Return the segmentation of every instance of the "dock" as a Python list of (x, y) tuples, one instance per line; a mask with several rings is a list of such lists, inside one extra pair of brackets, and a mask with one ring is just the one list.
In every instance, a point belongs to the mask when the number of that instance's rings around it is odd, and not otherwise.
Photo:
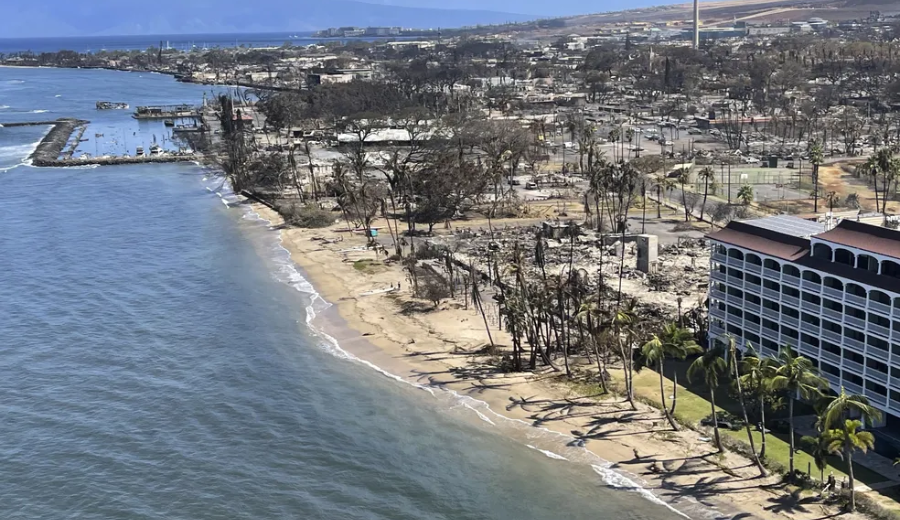
[(141, 156), (131, 156), (125, 157), (119, 156), (57, 159), (53, 161), (43, 162), (39, 164), (37, 160), (34, 160), (33, 165), (43, 167), (68, 167), (98, 165), (101, 166), (124, 165), (128, 164), (167, 163), (190, 162), (198, 160), (198, 157), (191, 155), (163, 154), (165, 155)]

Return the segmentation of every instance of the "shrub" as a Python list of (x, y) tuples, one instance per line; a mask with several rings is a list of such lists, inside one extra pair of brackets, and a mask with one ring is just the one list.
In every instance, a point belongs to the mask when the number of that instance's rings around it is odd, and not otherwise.
[(289, 203), (280, 203), (276, 205), (276, 209), (288, 225), (304, 228), (322, 228), (327, 227), (333, 224), (335, 220), (334, 216), (331, 212), (324, 210), (313, 204), (308, 204), (304, 205), (293, 202)]

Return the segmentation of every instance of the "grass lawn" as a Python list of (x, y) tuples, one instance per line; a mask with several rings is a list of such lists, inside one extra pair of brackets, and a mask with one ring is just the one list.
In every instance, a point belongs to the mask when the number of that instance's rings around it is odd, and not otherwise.
[[(711, 413), (710, 402), (680, 384), (677, 395), (676, 416), (681, 422), (696, 425)], [(659, 382), (658, 373), (646, 368), (634, 376), (635, 395), (660, 407)], [(789, 447), (787, 435), (781, 436), (770, 434), (766, 436), (767, 444), (767, 458), (777, 461), (787, 468), (789, 464)], [(862, 484), (869, 485), (889, 480), (882, 475), (858, 464), (854, 464), (855, 477)], [(812, 456), (802, 450), (795, 453), (795, 468), (805, 472), (811, 467), (813, 477), (818, 479), (819, 473)], [(824, 470), (825, 477), (833, 471), (839, 482), (846, 473), (847, 465), (837, 457), (830, 457), (829, 467)], [(748, 444), (746, 429), (742, 427), (741, 431), (720, 430), (720, 434), (729, 436)], [(754, 441), (758, 451), (761, 445), (761, 433), (753, 430)], [(672, 383), (669, 379), (665, 379), (666, 392), (671, 392)], [(734, 414), (736, 410), (727, 410)], [(716, 410), (723, 410), (720, 406)]]

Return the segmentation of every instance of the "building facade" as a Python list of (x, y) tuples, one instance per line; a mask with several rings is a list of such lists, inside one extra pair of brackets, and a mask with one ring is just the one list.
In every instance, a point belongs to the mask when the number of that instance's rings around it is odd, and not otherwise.
[(788, 345), (814, 362), (836, 392), (843, 386), (850, 393), (865, 395), (872, 404), (884, 412), (883, 424), (900, 424), (900, 232), (847, 219), (828, 230), (821, 224), (793, 217), (779, 216), (752, 221), (734, 222), (708, 236), (711, 244), (709, 303), (711, 341), (724, 340), (731, 334), (742, 348), (749, 342), (763, 355), (775, 356), (782, 345)]

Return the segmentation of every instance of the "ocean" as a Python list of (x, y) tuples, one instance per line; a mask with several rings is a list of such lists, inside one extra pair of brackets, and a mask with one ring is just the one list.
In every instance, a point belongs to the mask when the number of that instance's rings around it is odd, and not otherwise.
[(330, 41), (370, 40), (375, 38), (353, 38), (329, 39), (313, 38), (311, 31), (297, 33), (251, 33), (229, 34), (197, 34), (121, 36), (60, 37), (46, 38), (0, 38), (0, 54), (11, 54), (29, 51), (36, 53), (69, 50), (81, 53), (94, 53), (105, 50), (145, 50), (152, 47), (172, 48), (188, 52), (192, 49), (242, 47), (256, 48), (265, 47), (279, 47), (288, 43), (294, 46), (303, 46)]
[[(275, 230), (235, 199), (214, 173), (192, 163), (41, 170), (28, 165), (27, 157), (47, 128), (0, 128), (0, 386), (0, 515), (5, 519), (448, 519), (568, 519), (669, 520), (676, 514), (635, 482), (572, 444), (569, 438), (504, 418), (475, 400), (401, 381), (357, 359), (309, 323), (314, 312), (328, 312), (328, 306), (292, 264)], [(163, 130), (132, 120), (128, 111), (95, 112), (94, 98), (141, 103), (197, 102), (207, 90), (162, 76), (100, 71), (7, 68), (0, 71), (0, 122), (71, 116), (93, 120), (88, 135), (104, 134), (82, 145), (102, 151), (130, 148)]]

